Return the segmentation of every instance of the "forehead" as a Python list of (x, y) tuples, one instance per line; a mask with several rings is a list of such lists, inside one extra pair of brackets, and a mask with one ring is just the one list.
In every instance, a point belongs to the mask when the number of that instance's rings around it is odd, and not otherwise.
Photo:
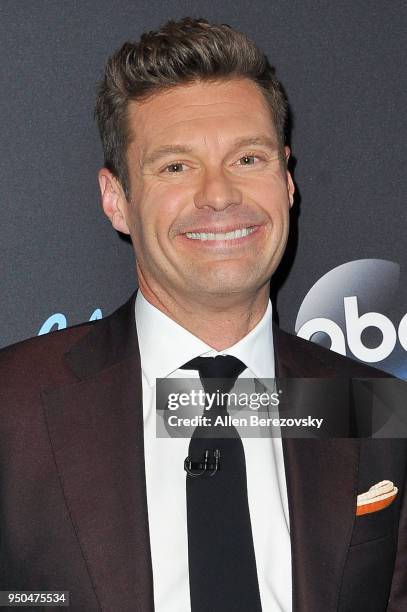
[(128, 125), (130, 132), (130, 144), (145, 149), (165, 141), (166, 143), (186, 141), (190, 142), (208, 140), (212, 137), (218, 140), (236, 139), (238, 137), (250, 136), (254, 133), (277, 139), (269, 107), (263, 94), (253, 82), (247, 79), (231, 79), (233, 80), (210, 82), (196, 82), (192, 84), (176, 86), (168, 90), (159, 92), (140, 102), (131, 102), (128, 111)]

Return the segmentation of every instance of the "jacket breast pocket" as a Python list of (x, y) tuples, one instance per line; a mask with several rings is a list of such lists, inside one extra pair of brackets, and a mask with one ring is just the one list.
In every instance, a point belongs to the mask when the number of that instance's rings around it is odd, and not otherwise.
[(394, 562), (396, 554), (398, 521), (400, 508), (396, 498), (392, 504), (382, 510), (359, 516), (355, 516), (350, 545), (346, 559), (337, 612), (382, 612), (386, 610), (392, 579)]
[(355, 517), (350, 546), (356, 546), (374, 540), (395, 534), (398, 522), (398, 508), (397, 499), (391, 504), (382, 510)]

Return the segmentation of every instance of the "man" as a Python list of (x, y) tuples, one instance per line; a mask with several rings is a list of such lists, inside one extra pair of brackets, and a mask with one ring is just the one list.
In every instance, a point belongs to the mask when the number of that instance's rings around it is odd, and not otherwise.
[[(115, 229), (131, 236), (136, 255), (139, 290), (123, 307), (105, 319), (21, 343), (2, 351), (0, 361), (2, 381), (1, 478), (1, 589), (70, 591), (71, 610), (204, 611), (392, 611), (407, 609), (407, 512), (404, 491), (407, 452), (404, 440), (233, 438), (230, 447), (240, 463), (237, 488), (217, 478), (228, 471), (228, 450), (220, 454), (221, 469), (211, 478), (193, 480), (182, 467), (193, 440), (155, 438), (155, 379), (188, 375), (205, 380), (198, 363), (239, 362), (239, 376), (258, 378), (324, 378), (375, 377), (378, 372), (271, 327), (270, 280), (284, 252), (295, 187), (287, 167), (289, 148), (283, 144), (287, 102), (266, 58), (249, 39), (233, 29), (187, 18), (142, 36), (137, 44), (126, 43), (109, 61), (98, 94), (96, 111), (106, 162), (99, 174), (103, 208)], [(383, 480), (393, 481), (399, 491), (387, 508), (357, 516), (357, 496)], [(209, 515), (199, 515), (199, 488), (213, 486), (218, 493), (201, 499)], [(239, 513), (234, 543), (228, 530), (234, 509)], [(208, 539), (216, 552), (209, 559), (204, 540)], [(212, 535), (222, 525), (220, 545)], [(243, 565), (247, 581), (240, 578), (239, 566)], [(231, 494), (238, 499), (229, 509)], [(216, 482), (226, 484), (223, 493)]]

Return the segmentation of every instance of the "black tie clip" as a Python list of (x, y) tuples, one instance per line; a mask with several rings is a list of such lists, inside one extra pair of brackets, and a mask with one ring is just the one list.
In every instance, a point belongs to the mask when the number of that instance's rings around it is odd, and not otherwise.
[(202, 476), (207, 477), (213, 476), (220, 468), (220, 457), (221, 455), (220, 450), (216, 449), (213, 452), (213, 456), (211, 459), (209, 455), (211, 451), (205, 450), (201, 460), (197, 462), (193, 462), (189, 456), (184, 460), (184, 468), (187, 473), (189, 477), (193, 478), (202, 477)]

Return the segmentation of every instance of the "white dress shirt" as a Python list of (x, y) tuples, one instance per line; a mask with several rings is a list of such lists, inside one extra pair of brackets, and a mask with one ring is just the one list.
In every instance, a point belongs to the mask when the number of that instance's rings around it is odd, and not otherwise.
[[(190, 612), (186, 499), (186, 474), (183, 467), (184, 459), (188, 454), (189, 438), (156, 438), (155, 384), (157, 378), (170, 378), (199, 377), (196, 371), (179, 370), (180, 366), (198, 356), (234, 355), (248, 366), (240, 377), (274, 378), (275, 374), (272, 328), (272, 306), (270, 301), (263, 317), (253, 330), (232, 347), (219, 353), (150, 304), (139, 290), (136, 297), (135, 314), (141, 359), (142, 375), (145, 461), (149, 529), (152, 561), (155, 612)], [(242, 438), (245, 455), (249, 506), (261, 601), (263, 612), (290, 612), (292, 608), (291, 555), (287, 493), (281, 438)]]

